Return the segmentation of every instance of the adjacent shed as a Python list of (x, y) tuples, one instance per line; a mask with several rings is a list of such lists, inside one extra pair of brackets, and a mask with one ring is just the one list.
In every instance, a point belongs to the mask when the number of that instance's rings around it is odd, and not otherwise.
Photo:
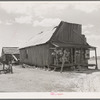
[[(95, 50), (95, 56), (96, 54), (96, 47), (91, 46), (87, 43), (85, 35), (82, 34), (82, 29), (80, 24), (70, 23), (62, 21), (61, 21), (59, 25), (48, 31), (42, 32), (37, 35), (36, 36), (21, 47), (20, 48), (20, 60), (21, 62), (26, 64), (38, 66), (42, 67), (47, 66), (50, 68), (52, 65), (55, 69), (55, 65), (57, 67), (61, 67), (61, 71), (63, 67), (74, 66), (93, 66), (95, 65), (97, 69), (97, 55), (96, 58), (96, 64), (88, 64), (89, 54), (91, 49)], [(64, 57), (64, 61), (63, 59)]]
[(3, 47), (2, 50), (2, 54), (1, 55), (3, 62), (4, 60), (7, 65), (8, 63), (8, 61), (12, 60), (16, 62), (17, 60), (18, 62), (20, 57), (18, 56), (20, 56), (19, 52), (19, 48), (17, 47)]

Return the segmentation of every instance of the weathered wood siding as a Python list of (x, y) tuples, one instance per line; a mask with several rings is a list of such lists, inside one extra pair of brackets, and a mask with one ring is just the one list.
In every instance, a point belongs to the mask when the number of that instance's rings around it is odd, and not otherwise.
[(49, 44), (45, 44), (43, 45), (35, 46), (26, 48), (20, 49), (20, 61), (23, 63), (33, 65), (42, 67), (50, 65), (49, 64), (49, 55), (50, 57), (49, 52)]
[(80, 24), (66, 23), (68, 22), (64, 23), (63, 22), (61, 23), (60, 23), (57, 29), (53, 35), (52, 34), (51, 41), (54, 42), (60, 42), (65, 43), (69, 44), (67, 43), (72, 44), (79, 44), (84, 45), (82, 44), (86, 45), (86, 40), (85, 35), (82, 35), (81, 29), (82, 31), (81, 26)]

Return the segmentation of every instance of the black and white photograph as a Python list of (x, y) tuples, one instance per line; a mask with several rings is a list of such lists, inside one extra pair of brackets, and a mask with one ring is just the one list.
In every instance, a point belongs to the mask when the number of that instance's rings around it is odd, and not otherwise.
[(100, 92), (100, 2), (98, 1), (40, 1), (8, 1), (2, 2), (0, 0), (0, 93), (18, 93), (22, 92), (27, 93), (25, 92), (32, 93), (48, 93), (52, 96), (62, 96), (66, 93), (88, 93), (92, 92), (95, 93)]

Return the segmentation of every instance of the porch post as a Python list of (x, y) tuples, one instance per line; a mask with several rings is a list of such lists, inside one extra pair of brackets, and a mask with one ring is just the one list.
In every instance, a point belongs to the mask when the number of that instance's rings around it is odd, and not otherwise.
[(82, 65), (82, 48), (80, 48), (80, 62)]
[(74, 58), (74, 62), (76, 65), (76, 47), (75, 49), (74, 53), (75, 51)]
[(97, 56), (96, 47), (95, 49), (95, 55), (96, 67), (95, 69), (98, 69), (97, 60)]
[(71, 62), (73, 65), (73, 48), (71, 48)]

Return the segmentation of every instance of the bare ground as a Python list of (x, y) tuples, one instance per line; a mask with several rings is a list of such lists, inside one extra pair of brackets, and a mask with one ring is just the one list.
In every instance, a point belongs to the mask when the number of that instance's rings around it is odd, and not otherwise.
[[(13, 66), (14, 73), (12, 74), (0, 74), (0, 92), (100, 92), (100, 73), (99, 71), (95, 71), (91, 70), (83, 72), (67, 71), (62, 73), (58, 72), (50, 71), (46, 71), (42, 69), (38, 68), (23, 68), (19, 65), (17, 66)], [(1, 67), (0, 65), (1, 69), (2, 69), (2, 64)]]

